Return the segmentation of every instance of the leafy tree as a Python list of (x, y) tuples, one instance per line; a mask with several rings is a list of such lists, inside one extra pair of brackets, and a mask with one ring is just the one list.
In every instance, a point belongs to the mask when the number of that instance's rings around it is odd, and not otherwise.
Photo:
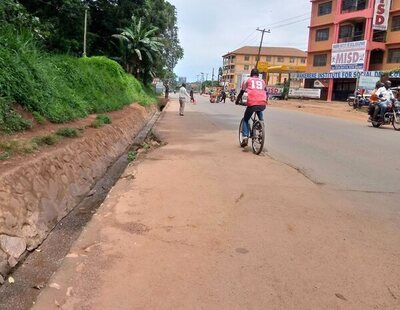
[(48, 34), (45, 29), (44, 25), (40, 22), (39, 18), (35, 17), (28, 13), (25, 7), (16, 0), (0, 0), (0, 28), (10, 26), (14, 28), (14, 29), (23, 30), (27, 28), (31, 29), (38, 37), (43, 39), (46, 34)]
[(119, 46), (121, 54), (122, 55), (120, 60), (123, 64), (128, 72), (133, 74), (138, 77), (144, 76), (148, 74), (154, 77), (154, 72), (152, 72), (152, 66), (155, 62), (156, 57), (161, 54), (161, 50), (163, 46), (161, 42), (161, 38), (155, 35), (159, 28), (153, 27), (146, 28), (141, 18), (137, 19), (133, 16), (131, 25), (128, 27), (120, 29), (120, 34), (114, 34), (113, 37), (117, 38), (120, 44)]
[(140, 78), (146, 82), (152, 81), (152, 74), (164, 79), (169, 79), (177, 63), (183, 56), (183, 50), (179, 43), (176, 12), (175, 7), (165, 0), (0, 0), (0, 21), (9, 20), (22, 27), (28, 27), (41, 37), (42, 41), (49, 52), (66, 53), (77, 55), (82, 55), (83, 27), (85, 9), (88, 9), (88, 55), (102, 55), (113, 58), (117, 57), (126, 62), (126, 53), (121, 45), (116, 50), (115, 41), (111, 38), (120, 29), (129, 28), (132, 22), (131, 18), (133, 15), (141, 18), (143, 24), (147, 29), (158, 28), (153, 34), (160, 38), (159, 42), (164, 44), (160, 49), (160, 55), (151, 61), (146, 55), (141, 63), (141, 71)]
[(84, 1), (80, 0), (18, 0), (31, 14), (38, 18), (48, 31), (48, 36), (46, 37), (45, 44), (50, 51), (53, 51), (78, 55), (82, 54), (83, 29), (85, 6)]

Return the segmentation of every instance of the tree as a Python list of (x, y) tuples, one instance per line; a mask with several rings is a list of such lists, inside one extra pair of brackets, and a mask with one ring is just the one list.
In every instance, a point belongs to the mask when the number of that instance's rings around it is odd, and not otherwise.
[(153, 65), (156, 61), (156, 57), (161, 54), (161, 50), (164, 46), (161, 42), (161, 38), (156, 35), (158, 28), (152, 26), (148, 28), (144, 26), (141, 18), (137, 19), (132, 15), (132, 22), (130, 26), (125, 28), (120, 29), (120, 34), (114, 34), (113, 37), (119, 39), (120, 61), (125, 67), (128, 72), (133, 74), (138, 78), (147, 79), (147, 75), (154, 76), (154, 72), (152, 70)]
[(75, 55), (82, 55), (83, 26), (85, 7), (84, 1), (80, 0), (18, 0), (31, 14), (39, 19), (41, 23), (47, 30), (47, 35), (44, 42), (48, 50), (57, 52), (74, 54)]

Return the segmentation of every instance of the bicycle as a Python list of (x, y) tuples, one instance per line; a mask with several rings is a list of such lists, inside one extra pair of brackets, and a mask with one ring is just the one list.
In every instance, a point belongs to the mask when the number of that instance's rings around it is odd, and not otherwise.
[[(258, 115), (257, 117), (257, 112), (254, 112), (251, 118), (250, 123), (250, 138), (252, 141), (252, 149), (254, 154), (258, 155), (263, 151), (265, 140), (265, 126), (263, 121), (259, 120)], [(242, 132), (244, 122), (244, 118), (242, 118), (239, 128), (239, 144), (241, 145), (243, 141), (244, 138)]]

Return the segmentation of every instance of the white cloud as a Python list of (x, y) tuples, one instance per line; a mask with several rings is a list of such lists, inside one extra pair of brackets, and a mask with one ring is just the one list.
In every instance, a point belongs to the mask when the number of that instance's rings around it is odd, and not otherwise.
[(309, 20), (311, 13), (311, 5), (309, 0), (290, 0), (286, 1), (268, 0), (244, 0), (238, 1), (218, 0), (202, 0), (198, 1), (188, 0), (169, 0), (170, 3), (176, 6), (178, 14), (179, 37), (185, 52), (184, 59), (180, 61), (175, 72), (180, 76), (185, 76), (191, 81), (196, 79), (196, 75), (202, 72), (211, 74), (212, 68), (218, 69), (222, 64), (222, 55), (244, 45), (259, 45), (261, 34), (254, 30), (258, 27), (271, 28), (271, 33), (265, 36), (264, 46), (284, 46), (295, 47), (305, 50), (307, 49)]

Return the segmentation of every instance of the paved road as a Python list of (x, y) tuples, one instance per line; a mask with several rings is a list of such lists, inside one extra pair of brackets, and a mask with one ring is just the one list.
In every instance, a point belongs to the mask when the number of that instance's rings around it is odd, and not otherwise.
[[(400, 193), (400, 132), (396, 132), (390, 127), (383, 129), (376, 129), (362, 123), (342, 120), (330, 117), (326, 117), (275, 108), (268, 108), (266, 119), (268, 140), (267, 145), (268, 154), (274, 158), (298, 168), (313, 181), (326, 185), (335, 189), (357, 191), (391, 193)], [(243, 107), (232, 106), (232, 103), (226, 104), (209, 104), (206, 97), (202, 97), (197, 109), (213, 118), (217, 125), (227, 129), (237, 130), (238, 123), (243, 113)]]

